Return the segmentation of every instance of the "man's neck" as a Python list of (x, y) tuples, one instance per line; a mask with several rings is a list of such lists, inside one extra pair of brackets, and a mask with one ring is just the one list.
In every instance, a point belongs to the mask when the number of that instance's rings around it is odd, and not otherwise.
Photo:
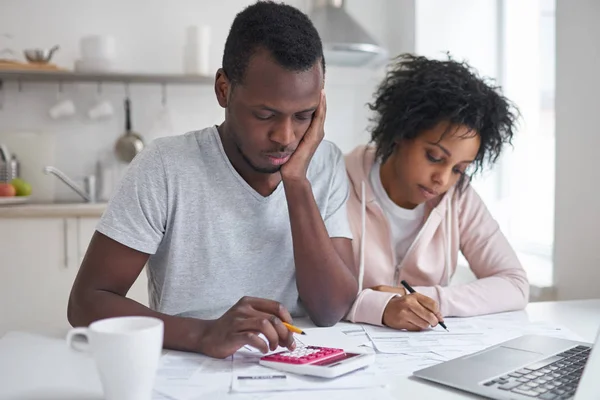
[(279, 172), (270, 174), (256, 171), (245, 159), (229, 134), (226, 123), (222, 123), (217, 128), (226, 156), (233, 167), (237, 172), (256, 192), (265, 197), (269, 196), (277, 188), (281, 181), (281, 176)]

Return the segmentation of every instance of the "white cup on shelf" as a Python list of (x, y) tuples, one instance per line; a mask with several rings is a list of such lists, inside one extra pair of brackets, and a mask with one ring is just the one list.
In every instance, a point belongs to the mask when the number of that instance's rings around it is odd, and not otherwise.
[(69, 98), (65, 98), (63, 95), (63, 91), (62, 82), (59, 82), (58, 86), (57, 101), (52, 105), (48, 111), (50, 117), (54, 119), (58, 119), (73, 116), (76, 112), (76, 108), (74, 102)]
[(98, 82), (97, 99), (95, 104), (88, 110), (87, 114), (90, 119), (95, 120), (111, 117), (114, 113), (114, 108), (111, 102), (107, 100), (102, 98), (102, 82)]
[(101, 101), (88, 110), (88, 117), (93, 120), (96, 120), (111, 117), (114, 113), (114, 108), (109, 101), (103, 100), (105, 101)]
[(59, 99), (49, 110), (49, 114), (52, 119), (58, 119), (73, 116), (76, 112), (76, 108), (74, 102), (70, 99)]

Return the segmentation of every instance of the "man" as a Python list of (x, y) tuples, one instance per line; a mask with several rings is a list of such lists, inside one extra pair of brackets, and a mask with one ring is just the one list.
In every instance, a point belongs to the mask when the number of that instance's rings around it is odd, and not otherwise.
[[(291, 315), (302, 316), (306, 312), (317, 325), (333, 325), (348, 312), (358, 290), (345, 204), (349, 192), (342, 154), (336, 146), (322, 139), (326, 105), (323, 90), (325, 66), (321, 41), (308, 17), (291, 6), (259, 1), (237, 15), (227, 37), (221, 69), (216, 72), (215, 91), (219, 104), (226, 110), (223, 124), (180, 136), (157, 139), (134, 159), (98, 225), (71, 292), (67, 314), (71, 325), (86, 325), (100, 318), (124, 315), (156, 316), (165, 322), (164, 347), (197, 352), (219, 358), (227, 357), (246, 344), (266, 352), (280, 345), (295, 349), (294, 338), (281, 321), (291, 323)], [(148, 261), (150, 308), (124, 297)], [(269, 346), (258, 336), (262, 332)]]

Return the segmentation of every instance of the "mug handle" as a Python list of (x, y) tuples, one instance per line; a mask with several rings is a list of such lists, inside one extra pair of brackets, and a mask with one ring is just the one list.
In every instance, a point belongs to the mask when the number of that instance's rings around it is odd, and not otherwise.
[[(89, 339), (88, 335), (89, 329), (85, 327), (78, 327), (72, 329), (67, 333), (66, 340), (68, 346), (73, 349), (79, 351), (83, 352), (87, 352), (89, 348)], [(81, 336), (86, 339), (86, 343), (78, 343), (73, 341), (76, 336)]]

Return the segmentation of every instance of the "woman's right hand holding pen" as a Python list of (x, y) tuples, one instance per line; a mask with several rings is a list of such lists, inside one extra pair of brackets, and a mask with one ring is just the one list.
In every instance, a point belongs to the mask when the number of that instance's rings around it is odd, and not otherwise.
[(384, 311), (382, 321), (385, 326), (396, 329), (404, 329), (410, 331), (420, 331), (438, 325), (443, 319), (436, 301), (426, 296), (419, 293), (413, 293), (397, 297), (392, 298), (388, 303)]

